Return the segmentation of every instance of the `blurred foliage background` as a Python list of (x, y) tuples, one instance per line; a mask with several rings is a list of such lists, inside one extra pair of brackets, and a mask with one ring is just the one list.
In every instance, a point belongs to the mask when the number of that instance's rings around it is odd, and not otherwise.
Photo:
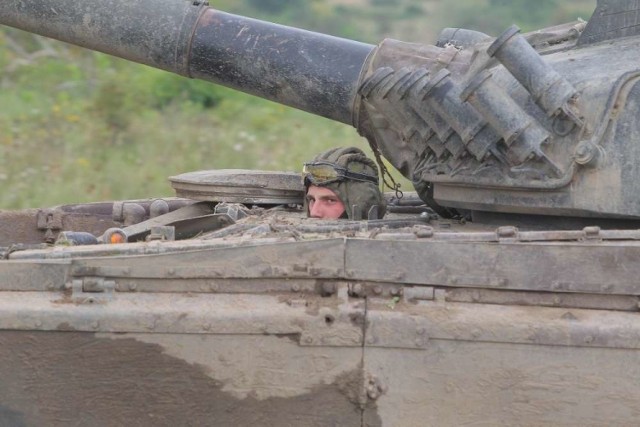
[[(302, 162), (324, 149), (338, 145), (356, 145), (370, 153), (367, 143), (350, 127), (211, 84), (185, 78), (8, 28), (0, 28), (0, 209), (13, 209), (95, 201), (169, 196), (173, 194), (166, 177), (189, 171), (222, 168), (250, 168), (272, 170), (299, 170)], [(408, 41), (428, 43), (433, 41), (443, 26), (471, 28), (496, 36), (514, 22), (525, 31), (589, 17), (595, 5), (596, 0), (458, 0), (454, 2), (443, 0), (211, 0), (211, 6), (222, 10), (375, 44), (387, 37)], [(412, 190), (406, 180), (402, 188)]]

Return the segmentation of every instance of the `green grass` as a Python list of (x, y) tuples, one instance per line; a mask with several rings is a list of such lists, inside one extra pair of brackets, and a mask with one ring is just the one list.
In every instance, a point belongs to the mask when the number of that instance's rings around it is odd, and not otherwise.
[(229, 92), (213, 110), (188, 100), (171, 103), (160, 109), (142, 106), (138, 109), (120, 98), (122, 94), (111, 92), (116, 101), (97, 104), (82, 100), (42, 101), (30, 91), (6, 92), (2, 94), (3, 105), (11, 105), (0, 118), (0, 126), (5, 130), (0, 138), (0, 182), (5, 190), (0, 193), (0, 207), (9, 209), (103, 200), (167, 196), (173, 194), (166, 177), (189, 171), (204, 169), (237, 168), (275, 170), (299, 170), (302, 163), (318, 152), (335, 145), (354, 145), (366, 148), (366, 142), (350, 127), (246, 95)]

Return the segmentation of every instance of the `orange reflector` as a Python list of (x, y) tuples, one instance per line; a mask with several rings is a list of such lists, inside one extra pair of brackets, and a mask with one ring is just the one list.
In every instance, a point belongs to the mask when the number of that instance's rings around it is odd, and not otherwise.
[(119, 228), (113, 227), (115, 228), (110, 228), (105, 231), (103, 235), (99, 238), (103, 243), (108, 244), (118, 244), (127, 243), (128, 239), (127, 235), (125, 231)]
[(119, 233), (114, 233), (110, 236), (109, 241), (112, 244), (125, 243), (125, 239), (123, 235)]

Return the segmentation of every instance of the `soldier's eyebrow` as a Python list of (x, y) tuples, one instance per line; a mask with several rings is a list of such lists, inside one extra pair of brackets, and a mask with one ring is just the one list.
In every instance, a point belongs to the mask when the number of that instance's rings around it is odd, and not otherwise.
[(339, 197), (332, 195), (322, 195), (318, 196), (308, 195), (306, 197), (307, 202), (316, 202), (320, 201), (324, 202), (329, 201), (339, 201)]

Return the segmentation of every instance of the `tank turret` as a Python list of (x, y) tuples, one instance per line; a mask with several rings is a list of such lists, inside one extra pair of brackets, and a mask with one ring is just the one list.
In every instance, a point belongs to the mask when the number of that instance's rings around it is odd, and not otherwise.
[(508, 214), (621, 219), (640, 219), (638, 191), (640, 154), (635, 148), (640, 131), (637, 122), (638, 111), (637, 66), (630, 59), (639, 54), (640, 46), (632, 40), (637, 23), (628, 26), (628, 19), (636, 19), (633, 1), (619, 1), (614, 12), (602, 1), (592, 22), (576, 22), (523, 35), (517, 27), (511, 27), (496, 38), (464, 29), (446, 29), (435, 46), (385, 40), (376, 46), (233, 15), (213, 9), (204, 1), (160, 0), (81, 2), (69, 0), (44, 0), (34, 3), (6, 0), (0, 6), (0, 23), (54, 38), (194, 78), (208, 80), (354, 126), (374, 148), (415, 185), (422, 199), (441, 212), (465, 211), (475, 218)]

